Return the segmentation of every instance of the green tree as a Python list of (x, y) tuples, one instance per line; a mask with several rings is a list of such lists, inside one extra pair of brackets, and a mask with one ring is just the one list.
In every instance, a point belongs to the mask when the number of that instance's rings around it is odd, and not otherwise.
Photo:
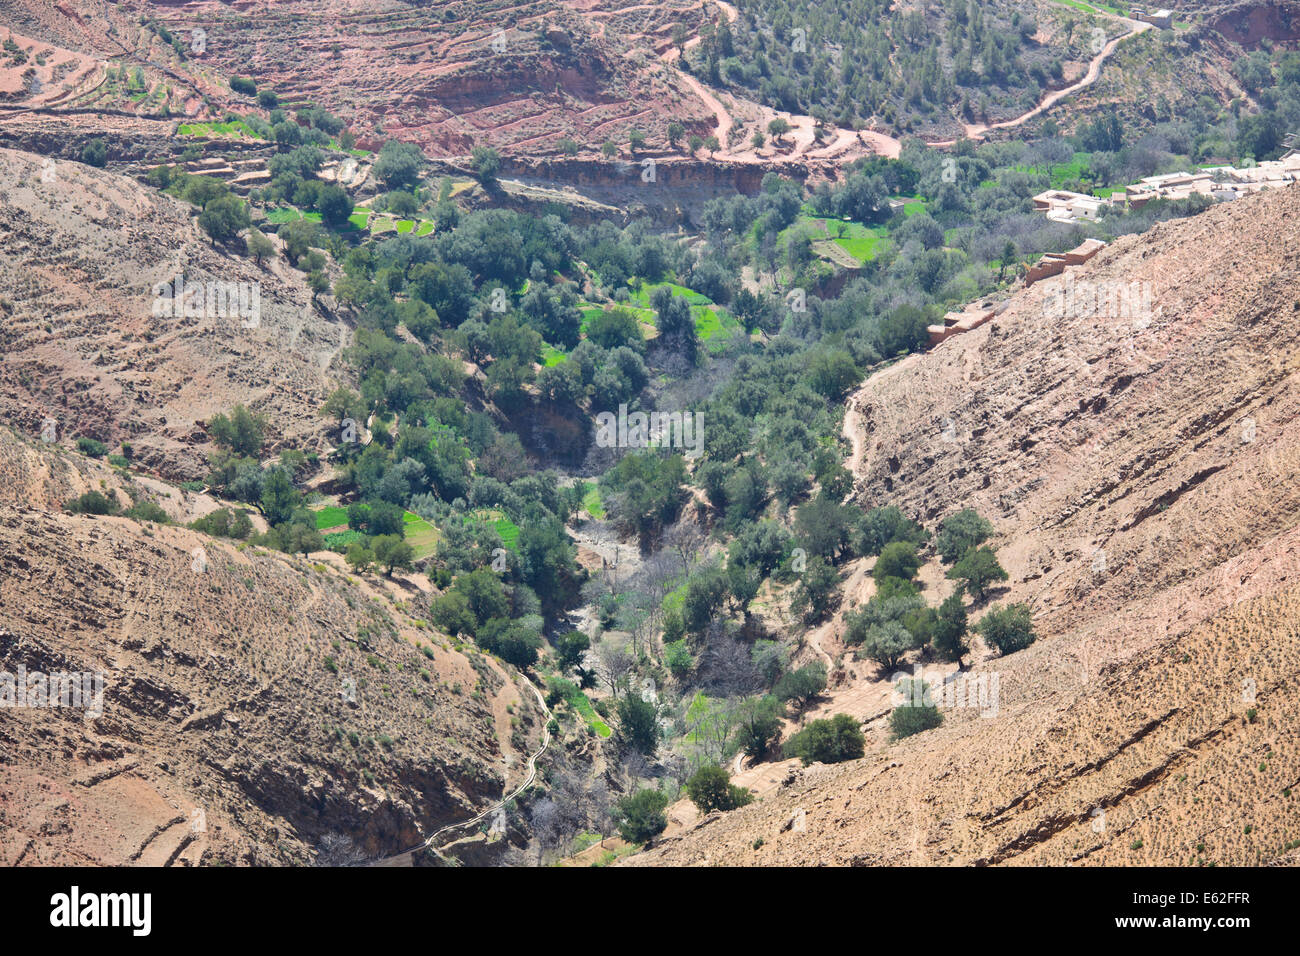
[(643, 789), (618, 800), (615, 806), (614, 817), (620, 837), (629, 843), (643, 844), (663, 831), (667, 825), (666, 808), (669, 800), (665, 793), (652, 789)]
[(282, 538), (286, 551), (306, 555), (313, 551), (323, 550), (324, 546), (322, 536), (313, 524), (308, 524), (295, 521), (289, 524)]
[(700, 768), (687, 780), (684, 786), (688, 796), (694, 802), (701, 813), (708, 813), (714, 810), (729, 811), (748, 804), (754, 799), (751, 790), (731, 784), (729, 772), (716, 764), (710, 764)]
[(258, 456), (263, 445), (266, 422), (265, 416), (250, 412), (243, 404), (237, 404), (229, 416), (219, 413), (213, 417), (208, 427), (209, 433), (217, 444), (241, 456)]
[(264, 258), (273, 257), (276, 253), (276, 248), (269, 238), (258, 229), (251, 229), (246, 239), (246, 247), (248, 254), (254, 257), (259, 266)]
[(501, 165), (500, 156), (496, 150), (486, 146), (475, 146), (472, 151), (472, 163), (476, 176), (481, 184), (486, 188), (490, 188), (495, 185)]
[(389, 190), (414, 186), (419, 182), (420, 172), (424, 162), (423, 154), (417, 146), (395, 140), (388, 140), (381, 149), (373, 170), (376, 176)]
[(270, 525), (275, 526), (287, 521), (291, 518), (299, 503), (299, 494), (293, 486), (289, 474), (279, 465), (266, 469), (260, 501), (262, 511)]
[(353, 203), (346, 191), (336, 184), (328, 184), (323, 186), (318, 190), (316, 200), (316, 209), (320, 212), (323, 222), (334, 229), (342, 228), (348, 222), (353, 210)]
[(590, 646), (590, 641), (586, 634), (575, 630), (560, 637), (556, 644), (559, 670), (563, 672), (580, 666)]
[(375, 558), (374, 552), (361, 541), (353, 541), (348, 547), (345, 556), (346, 563), (359, 573), (365, 573), (374, 562)]
[(630, 693), (625, 695), (619, 700), (617, 708), (619, 731), (620, 737), (626, 745), (648, 756), (653, 756), (657, 749), (660, 731), (656, 706), (634, 694)]
[(935, 538), (935, 548), (944, 562), (950, 564), (957, 562), (968, 550), (982, 543), (994, 534), (993, 525), (971, 508), (956, 512), (941, 523), (939, 531)]
[(199, 224), (215, 243), (229, 243), (243, 230), (249, 228), (251, 221), (247, 204), (232, 194), (225, 194), (209, 200), (198, 217)]
[(390, 577), (397, 568), (408, 570), (413, 566), (414, 550), (412, 546), (403, 539), (395, 535), (379, 535), (371, 541), (377, 564), (385, 568), (386, 572)]
[(103, 169), (107, 162), (107, 146), (105, 140), (97, 137), (88, 141), (81, 151), (82, 163)]
[(983, 600), (986, 596), (989, 585), (997, 581), (1004, 581), (1008, 579), (1008, 573), (998, 562), (995, 552), (987, 546), (970, 549), (947, 573), (948, 578), (962, 581), (965, 588), (977, 601)]
[(943, 660), (957, 663), (961, 667), (963, 656), (970, 652), (966, 642), (968, 625), (966, 611), (959, 594), (953, 594), (944, 600), (938, 610), (937, 618), (932, 636), (932, 645), (937, 655)]
[(909, 542), (895, 541), (884, 546), (873, 568), (873, 579), (879, 583), (886, 578), (892, 577), (907, 581), (912, 580), (921, 564), (914, 545)]
[(737, 736), (743, 752), (748, 756), (756, 760), (765, 756), (771, 746), (779, 739), (781, 731), (781, 703), (774, 695), (743, 699), (737, 709)]
[(894, 670), (899, 666), (905, 654), (915, 646), (915, 638), (899, 620), (890, 620), (868, 627), (863, 637), (858, 652), (860, 656), (868, 658), (876, 662), (886, 671)]
[(328, 277), (320, 270), (312, 270), (307, 277), (307, 284), (312, 293), (312, 298), (315, 302), (320, 295), (328, 293), (331, 287)]
[(815, 622), (824, 618), (833, 607), (838, 597), (839, 574), (832, 565), (819, 556), (815, 556), (807, 562), (806, 570), (801, 574), (798, 588), (794, 600), (794, 607), (808, 623)]
[(817, 661), (787, 673), (780, 678), (773, 689), (773, 694), (779, 701), (790, 701), (794, 703), (797, 710), (801, 711), (825, 689), (827, 681), (827, 671), (824, 663)]

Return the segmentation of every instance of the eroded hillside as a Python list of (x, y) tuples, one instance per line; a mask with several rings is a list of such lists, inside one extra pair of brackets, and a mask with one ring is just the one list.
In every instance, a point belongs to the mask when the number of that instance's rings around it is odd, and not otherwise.
[[(349, 340), (349, 328), (314, 301), (300, 274), (279, 258), (261, 263), (220, 250), (199, 230), (195, 208), (130, 180), (85, 166), (3, 149), (0, 158), (0, 312), (4, 326), (0, 336), (0, 418), (28, 434), (39, 434), (46, 417), (58, 422), (58, 436), (87, 435), (106, 442), (131, 441), (140, 463), (180, 479), (205, 474), (203, 421), (239, 401), (264, 409), (274, 421), (275, 439), (309, 444), (323, 432), (316, 412), (338, 379), (327, 372)], [(208, 284), (246, 289), (249, 308), (229, 315), (224, 297), (209, 311)], [(204, 290), (185, 307), (174, 307), (170, 297), (178, 275)]]
[(0, 859), (6, 864), (272, 864), (359, 861), (406, 850), (442, 825), (469, 818), (521, 781), (544, 722), (531, 692), (501, 663), (426, 628), (420, 591), (360, 582), (298, 557), (221, 542), (181, 527), (141, 524), (127, 518), (62, 514), (48, 502), (90, 488), (126, 490), (106, 466), (4, 431), (0, 440), (0, 670), (10, 673), (102, 672), (104, 679), (102, 715), (81, 709), (5, 708), (0, 719)]

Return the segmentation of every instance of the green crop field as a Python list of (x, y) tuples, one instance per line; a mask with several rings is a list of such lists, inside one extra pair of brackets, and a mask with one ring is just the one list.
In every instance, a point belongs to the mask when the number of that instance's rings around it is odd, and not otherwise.
[(315, 512), (316, 528), (320, 530), (342, 526), (346, 526), (348, 518), (346, 508), (338, 506), (327, 506)]
[(441, 537), (440, 532), (425, 519), (408, 511), (403, 513), (404, 532), (405, 540), (414, 548), (416, 560), (421, 560), (432, 556), (436, 551), (437, 544)]

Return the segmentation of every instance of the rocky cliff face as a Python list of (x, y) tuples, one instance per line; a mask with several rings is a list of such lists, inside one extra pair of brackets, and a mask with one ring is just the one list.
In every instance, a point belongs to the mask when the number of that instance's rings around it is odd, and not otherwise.
[(1000, 677), (998, 715), (947, 708), (942, 726), (835, 768), (813, 765), (753, 807), (710, 818), (640, 858), (642, 863), (946, 863), (1255, 864), (1293, 860), (1300, 815), (1293, 792), (1300, 777), (1300, 760), (1292, 751), (1300, 673), (1300, 484), (1300, 379), (1295, 358), (1300, 340), (1300, 191), (1293, 187), (1229, 204), (1115, 243), (1086, 265), (1021, 292), (994, 321), (876, 375), (853, 398), (864, 425), (857, 497), (863, 507), (891, 502), (931, 522), (968, 505), (991, 518), (1009, 582), (995, 599), (1029, 602), (1040, 639), (1027, 650), (1000, 659), (980, 650), (973, 674)]
[(425, 628), (420, 594), (369, 586), (298, 558), (218, 541), (177, 527), (140, 524), (124, 518), (73, 516), (32, 506), (82, 487), (115, 481), (98, 465), (0, 431), (0, 674), (90, 673), (103, 677), (102, 707), (0, 707), (0, 859), (6, 864), (265, 864), (360, 861), (406, 850), (439, 826), (471, 816), (521, 778), (528, 751), (540, 737), (542, 718), (533, 701), (498, 664)]

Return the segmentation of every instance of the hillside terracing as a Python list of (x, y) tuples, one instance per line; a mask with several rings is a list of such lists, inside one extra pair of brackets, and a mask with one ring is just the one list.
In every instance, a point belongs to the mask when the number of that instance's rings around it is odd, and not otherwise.
[[(707, 818), (637, 859), (644, 863), (930, 863), (1255, 864), (1293, 860), (1300, 815), (1292, 793), (1300, 779), (1293, 743), (1300, 672), (1300, 488), (1293, 479), (1300, 456), (1298, 189), (1265, 193), (1118, 241), (1086, 265), (1020, 293), (997, 319), (869, 380), (852, 400), (861, 423), (856, 464), (860, 504), (894, 503), (930, 522), (969, 505), (992, 519), (1009, 582), (994, 598), (1029, 602), (1040, 639), (1029, 649), (1002, 659), (978, 647), (974, 674), (999, 674), (1001, 700), (996, 716), (949, 708), (942, 726), (898, 744), (876, 743), (862, 761), (800, 770), (751, 808)], [(1125, 307), (1097, 306), (1096, 294), (1150, 282), (1150, 309), (1140, 294)]]

